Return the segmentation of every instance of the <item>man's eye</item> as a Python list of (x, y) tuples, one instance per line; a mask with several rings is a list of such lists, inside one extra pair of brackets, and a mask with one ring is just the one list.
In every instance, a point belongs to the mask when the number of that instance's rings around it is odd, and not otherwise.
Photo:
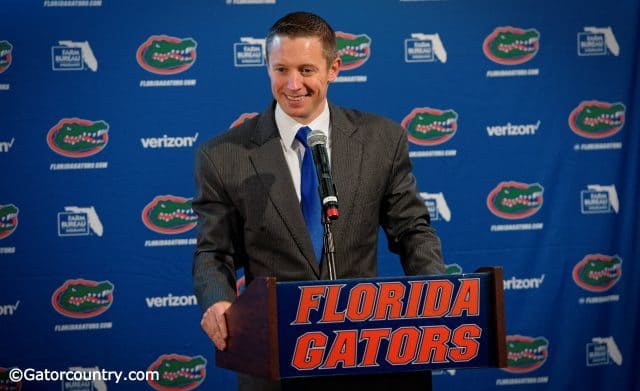
[(302, 74), (311, 74), (313, 73), (313, 69), (311, 68), (303, 68), (302, 70)]

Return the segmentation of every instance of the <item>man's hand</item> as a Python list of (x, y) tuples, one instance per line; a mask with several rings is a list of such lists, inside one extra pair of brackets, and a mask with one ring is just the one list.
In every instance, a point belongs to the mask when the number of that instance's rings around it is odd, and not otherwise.
[(203, 315), (201, 322), (201, 326), (206, 333), (218, 349), (222, 351), (226, 350), (226, 343), (228, 336), (226, 321), (225, 312), (231, 305), (231, 302), (225, 301), (220, 301), (209, 307)]

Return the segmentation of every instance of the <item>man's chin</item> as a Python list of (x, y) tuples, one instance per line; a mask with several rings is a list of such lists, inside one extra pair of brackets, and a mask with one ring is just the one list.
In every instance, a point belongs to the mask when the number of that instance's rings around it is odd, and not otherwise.
[(301, 122), (309, 116), (308, 110), (302, 104), (298, 107), (290, 105), (281, 105), (282, 108), (285, 114)]

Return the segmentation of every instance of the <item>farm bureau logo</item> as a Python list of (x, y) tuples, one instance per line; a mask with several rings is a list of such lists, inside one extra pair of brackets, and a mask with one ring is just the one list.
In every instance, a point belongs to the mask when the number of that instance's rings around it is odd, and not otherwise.
[(96, 154), (107, 146), (109, 135), (108, 137), (109, 124), (104, 121), (92, 121), (73, 117), (61, 119), (55, 126), (50, 129), (47, 135), (47, 142), (50, 148), (55, 152), (63, 156), (74, 158), (79, 158), (91, 156)]
[(538, 183), (532, 184), (528, 184), (512, 181), (502, 182), (495, 188), (490, 193), (487, 198), (487, 206), (492, 213), (497, 216), (506, 219), (519, 219), (528, 217), (538, 212), (543, 203), (543, 194), (544, 188)]
[(584, 101), (572, 111), (569, 117), (569, 126), (573, 132), (583, 137), (593, 139), (599, 139), (611, 136), (618, 132), (623, 127), (625, 120), (625, 105), (621, 103), (611, 103), (595, 101)]
[(444, 143), (450, 139), (455, 135), (458, 125), (457, 126), (458, 114), (453, 110), (443, 110), (426, 107), (415, 108), (402, 120), (401, 125), (407, 130), (409, 141), (415, 144), (425, 146), (432, 146)]
[(617, 255), (611, 256), (600, 254), (589, 254), (574, 266), (572, 274), (574, 282), (580, 287), (588, 291), (595, 292), (603, 292), (608, 290), (618, 282), (622, 274), (621, 265), (623, 260)]
[(180, 73), (190, 68), (194, 63), (196, 59), (196, 52), (197, 42), (191, 38), (186, 38), (182, 39), (165, 35), (152, 35), (138, 48), (136, 57), (139, 64), (143, 69), (156, 74), (165, 75), (170, 75)]
[(581, 214), (611, 213), (613, 209), (616, 215), (619, 211), (620, 206), (615, 185), (610, 185), (588, 184), (586, 190), (581, 190)]
[(90, 46), (88, 41), (76, 42), (68, 40), (57, 41), (60, 46), (52, 46), (52, 68), (54, 71), (85, 70), (85, 65), (94, 72), (96, 72), (98, 68), (98, 62)]
[(103, 234), (104, 229), (95, 209), (93, 206), (88, 207), (66, 206), (64, 212), (58, 212), (58, 236), (62, 237), (69, 236), (86, 236), (91, 234), (91, 231), (101, 238)]
[(431, 221), (437, 221), (443, 219), (448, 223), (451, 219), (451, 212), (446, 201), (442, 192), (436, 193), (421, 192), (420, 194), (429, 212), (430, 217)]
[(534, 29), (528, 29), (526, 30), (519, 28), (507, 26), (505, 27), (498, 27), (484, 40), (483, 47), (484, 54), (492, 61), (504, 65), (516, 65), (524, 63), (533, 58), (537, 53), (539, 49), (539, 41), (540, 35), (538, 31)]
[(443, 45), (440, 37), (438, 33), (433, 34), (415, 33), (411, 33), (411, 38), (405, 40), (405, 62), (409, 63), (416, 62), (434, 62), (437, 58), (441, 63), (446, 63), (447, 59), (447, 53)]
[(0, 74), (7, 70), (10, 66), (12, 62), (12, 53), (13, 45), (9, 41), (3, 40), (0, 43)]
[(371, 38), (365, 34), (354, 35), (354, 34), (337, 31), (336, 34), (336, 49), (338, 57), (341, 59), (342, 64), (340, 70), (349, 70), (357, 68), (364, 64), (369, 59), (371, 52), (370, 48), (371, 44)]
[(68, 280), (53, 293), (51, 301), (54, 308), (58, 313), (68, 317), (80, 319), (95, 317), (103, 313), (109, 309), (113, 302), (113, 295), (114, 285), (109, 281), (104, 281), (98, 282), (90, 280), (80, 279)]
[(541, 367), (547, 359), (549, 343), (545, 337), (533, 337), (518, 335), (511, 335), (506, 337), (507, 343), (507, 367), (501, 369), (508, 372), (515, 373), (524, 373), (531, 372)]
[(260, 66), (264, 66), (266, 62), (265, 59), (265, 46), (266, 38), (241, 37), (239, 42), (234, 44), (234, 66), (237, 67)]
[(158, 380), (148, 380), (148, 384), (157, 391), (189, 391), (199, 386), (204, 380), (206, 376), (206, 369), (207, 361), (204, 357), (199, 355), (193, 357), (172, 353), (174, 354), (165, 354), (160, 356), (149, 366), (148, 371), (154, 371), (158, 373)]
[(586, 362), (587, 366), (609, 365), (611, 360), (620, 367), (623, 361), (623, 357), (612, 335), (607, 337), (596, 337), (592, 338), (592, 342), (586, 344)]
[(14, 232), (18, 225), (18, 219), (19, 209), (13, 204), (9, 204), (5, 205), (0, 205), (0, 239), (4, 239), (10, 235)]
[(252, 118), (256, 117), (259, 114), (255, 112), (251, 112), (249, 113), (244, 113), (239, 116), (234, 122), (233, 121), (229, 127), (230, 128), (232, 128), (237, 126)]
[(163, 234), (178, 234), (186, 232), (195, 227), (197, 223), (197, 217), (194, 212), (191, 205), (192, 199), (170, 195), (157, 196), (149, 203), (144, 208), (142, 214), (143, 223), (151, 230)]
[(588, 27), (584, 27), (584, 32), (580, 32), (577, 34), (578, 56), (601, 56), (611, 53), (615, 56), (619, 56), (620, 52), (620, 48), (611, 27), (599, 27), (592, 26)]

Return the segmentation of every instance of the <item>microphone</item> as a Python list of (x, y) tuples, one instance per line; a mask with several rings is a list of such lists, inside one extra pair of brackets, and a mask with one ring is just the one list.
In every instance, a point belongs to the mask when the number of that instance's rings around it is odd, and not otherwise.
[(313, 160), (315, 165), (318, 178), (320, 200), (323, 208), (324, 216), (327, 220), (336, 220), (339, 216), (337, 193), (335, 186), (332, 179), (326, 147), (327, 138), (320, 130), (312, 130), (307, 138), (307, 143), (312, 150)]

